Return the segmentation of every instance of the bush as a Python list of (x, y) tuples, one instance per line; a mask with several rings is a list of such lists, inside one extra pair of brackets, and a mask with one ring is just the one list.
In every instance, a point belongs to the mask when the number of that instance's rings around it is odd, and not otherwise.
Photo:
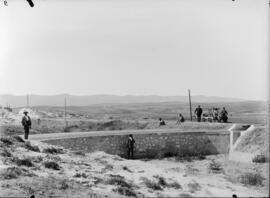
[(171, 183), (170, 183), (167, 185), (169, 188), (182, 189), (182, 187), (179, 183), (175, 182)]
[(18, 175), (19, 177), (22, 173), (22, 171), (17, 167), (10, 167), (6, 169), (6, 170), (1, 173), (0, 177), (4, 179), (13, 179), (18, 178)]
[(193, 193), (197, 191), (201, 190), (201, 187), (197, 182), (193, 181), (193, 182), (188, 184), (188, 187), (191, 193)]
[(74, 177), (81, 178), (79, 177), (87, 178), (87, 175), (84, 173), (77, 173), (72, 177)]
[(239, 176), (239, 181), (243, 184), (247, 185), (251, 185), (255, 186), (258, 185), (262, 185), (264, 178), (258, 173), (245, 173)]
[(29, 172), (29, 170), (23, 168), (17, 167), (9, 167), (5, 169), (1, 172), (0, 177), (0, 178), (5, 179), (13, 179), (17, 178), (22, 175), (23, 176), (27, 176), (31, 177), (36, 175), (32, 172)]
[(18, 142), (23, 143), (25, 142), (21, 136), (17, 135), (12, 137)]
[(131, 188), (132, 186), (132, 185), (128, 183), (123, 179), (125, 178), (119, 175), (110, 175), (111, 178), (109, 180), (108, 179), (106, 183), (110, 185), (117, 185), (122, 187)]
[(160, 184), (154, 181), (152, 181), (145, 177), (142, 177), (141, 179), (148, 188), (155, 190), (163, 190)]
[(26, 158), (22, 159), (18, 158), (14, 158), (13, 160), (18, 166), (22, 166), (33, 167), (34, 165), (31, 160), (30, 158)]
[(26, 142), (25, 144), (25, 148), (32, 151), (36, 152), (40, 152), (40, 150), (38, 146), (31, 145), (31, 143), (30, 142)]
[(45, 169), (46, 168), (56, 170), (60, 170), (60, 167), (56, 162), (52, 161), (48, 161), (44, 162)]
[(4, 137), (1, 137), (0, 140), (2, 142), (7, 145), (8, 145), (8, 146), (13, 144), (12, 138), (8, 136)]
[(42, 151), (45, 153), (55, 154), (59, 154), (63, 153), (63, 149), (54, 147), (49, 147), (47, 148), (46, 148)]
[(82, 151), (74, 151), (73, 153), (76, 155), (86, 156), (86, 154)]
[(65, 190), (70, 187), (68, 186), (70, 185), (68, 185), (66, 180), (64, 180), (60, 182), (60, 188), (61, 190)]
[(12, 157), (12, 153), (5, 148), (3, 149), (1, 149), (1, 151), (0, 155), (4, 157)]
[(125, 187), (120, 186), (115, 189), (113, 189), (114, 192), (118, 192), (120, 194), (125, 196), (129, 196), (136, 197), (137, 196), (133, 189), (132, 189)]
[(209, 167), (208, 167), (211, 172), (217, 173), (221, 171), (222, 169), (221, 164), (217, 162), (214, 160), (213, 159), (209, 165)]
[(263, 155), (256, 155), (252, 160), (252, 162), (257, 163), (266, 163), (267, 162), (267, 158)]
[(165, 179), (166, 178), (164, 178), (160, 176), (156, 175), (157, 176), (153, 176), (158, 179), (158, 184), (164, 187), (166, 187), (168, 185)]

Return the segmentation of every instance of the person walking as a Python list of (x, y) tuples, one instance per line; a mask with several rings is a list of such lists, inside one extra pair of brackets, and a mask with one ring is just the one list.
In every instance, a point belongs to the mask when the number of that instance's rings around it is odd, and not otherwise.
[(24, 111), (24, 115), (22, 119), (22, 122), (21, 122), (24, 128), (25, 133), (24, 137), (27, 141), (29, 134), (29, 130), (31, 129), (31, 125), (32, 125), (30, 116), (26, 115), (29, 113), (26, 111)]
[(197, 121), (200, 122), (201, 122), (201, 116), (203, 111), (201, 107), (200, 106), (199, 104), (198, 106), (195, 110), (195, 114), (197, 118)]
[(128, 150), (128, 159), (134, 159), (134, 147), (135, 141), (132, 134), (130, 134), (128, 140), (127, 146)]

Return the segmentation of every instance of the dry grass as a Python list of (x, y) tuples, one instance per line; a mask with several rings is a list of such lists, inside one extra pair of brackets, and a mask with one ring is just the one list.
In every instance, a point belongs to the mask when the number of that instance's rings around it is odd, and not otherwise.
[(61, 148), (51, 147), (47, 147), (49, 148), (45, 148), (43, 151), (43, 153), (56, 154), (60, 154), (64, 153), (63, 149)]
[(214, 160), (212, 160), (209, 165), (208, 168), (210, 172), (216, 173), (220, 173), (223, 169), (221, 163), (217, 162)]
[(12, 145), (13, 144), (13, 140), (12, 137), (8, 136), (3, 136), (5, 137), (1, 137), (0, 140), (1, 142), (8, 146)]
[(245, 173), (239, 176), (239, 179), (240, 183), (247, 185), (252, 185), (254, 186), (261, 185), (263, 184), (263, 180), (266, 178), (262, 177), (259, 173), (255, 173), (249, 172), (251, 173)]
[(4, 157), (12, 157), (12, 153), (6, 148), (4, 148), (0, 150), (0, 155)]
[(36, 152), (40, 152), (40, 150), (38, 146), (31, 145), (31, 143), (30, 142), (26, 142), (25, 144), (25, 148), (32, 151)]
[(45, 169), (46, 168), (56, 170), (60, 170), (60, 167), (58, 163), (53, 161), (48, 161), (44, 162)]
[(161, 185), (160, 183), (149, 179), (145, 177), (142, 177), (140, 178), (147, 187), (148, 188), (155, 190), (163, 190)]
[(14, 158), (13, 161), (19, 166), (33, 167), (34, 165), (31, 158), (25, 158), (21, 159), (19, 158)]

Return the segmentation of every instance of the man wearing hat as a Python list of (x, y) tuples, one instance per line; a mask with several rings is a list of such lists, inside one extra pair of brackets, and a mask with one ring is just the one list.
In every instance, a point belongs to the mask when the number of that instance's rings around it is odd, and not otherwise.
[(29, 131), (30, 128), (31, 130), (31, 123), (32, 125), (30, 117), (27, 115), (29, 113), (26, 111), (24, 111), (24, 115), (22, 119), (22, 124), (24, 128), (25, 134), (25, 139), (28, 139)]

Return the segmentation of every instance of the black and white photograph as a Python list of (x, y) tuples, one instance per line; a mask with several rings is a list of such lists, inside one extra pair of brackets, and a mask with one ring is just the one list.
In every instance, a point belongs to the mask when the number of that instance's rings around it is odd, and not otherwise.
[(140, 198), (157, 197), (269, 197), (269, 124), (270, 0), (0, 0), (0, 198), (113, 198), (136, 197)]

